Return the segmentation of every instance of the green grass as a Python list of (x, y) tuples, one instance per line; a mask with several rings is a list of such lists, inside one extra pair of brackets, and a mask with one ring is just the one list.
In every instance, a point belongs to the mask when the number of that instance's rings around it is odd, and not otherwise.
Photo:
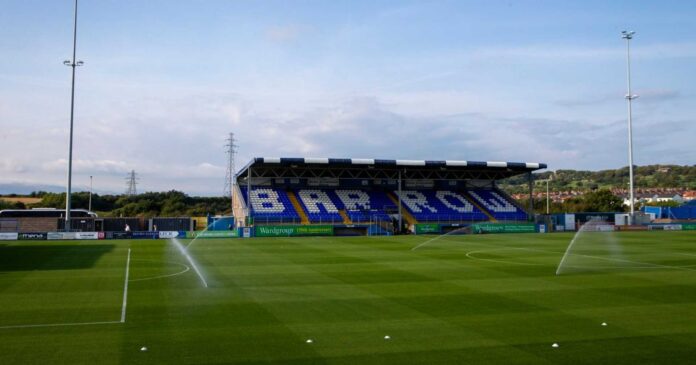
[[(172, 245), (166, 240), (54, 242), (0, 242), (0, 360), (0, 364), (63, 363), (135, 364), (140, 363), (239, 363), (346, 364), (425, 363), (578, 364), (693, 363), (696, 350), (696, 232), (616, 233), (611, 251), (598, 239), (577, 242), (563, 275), (554, 275), (572, 234), (444, 236), (414, 251), (410, 249), (434, 236), (197, 240), (189, 250), (211, 286), (204, 289), (193, 269), (174, 276), (190, 265)], [(126, 322), (120, 324), (127, 254), (131, 248)], [(116, 322), (75, 326), (7, 327), (87, 322)]]

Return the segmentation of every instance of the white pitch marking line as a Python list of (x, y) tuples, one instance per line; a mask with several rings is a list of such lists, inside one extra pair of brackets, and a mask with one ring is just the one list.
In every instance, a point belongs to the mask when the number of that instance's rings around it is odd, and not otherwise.
[(473, 254), (504, 250), (508, 248), (502, 248), (500, 249), (492, 249), (478, 250), (467, 252), (465, 256), (469, 258), (478, 260), (494, 262), (508, 264), (524, 265), (533, 266), (543, 266), (542, 264), (534, 263), (517, 262), (511, 261), (500, 260), (490, 259), (481, 258), (473, 256)]
[(602, 260), (632, 263), (642, 265), (649, 265), (656, 268), (678, 269), (690, 271), (696, 271), (696, 270), (690, 268), (685, 266), (673, 266), (653, 263), (649, 262), (645, 262), (629, 260), (624, 259), (608, 258), (591, 255), (577, 254), (570, 254), (577, 256), (593, 258)]
[(51, 327), (70, 326), (93, 325), (116, 324), (123, 323), (119, 321), (102, 321), (100, 322), (85, 322), (67, 323), (45, 324), (36, 324), (20, 325), (0, 326), (0, 329), (11, 329), (32, 328)]
[(142, 281), (153, 280), (171, 277), (183, 274), (190, 271), (190, 267), (187, 265), (175, 262), (164, 261), (148, 260), (143, 260), (133, 259), (133, 261), (139, 261), (156, 262), (161, 263), (161, 262), (173, 264), (178, 265), (184, 268), (183, 270), (175, 273), (155, 276), (135, 279), (130, 279), (129, 282)]
[[(478, 250), (467, 252), (465, 256), (472, 259), (506, 264), (527, 265), (544, 266), (543, 264), (518, 262), (502, 260), (488, 259), (476, 257), (476, 256), (472, 254), (511, 249), (516, 249), (537, 252), (551, 253), (554, 251), (539, 250), (535, 250), (527, 248), (506, 248)], [(623, 268), (640, 269), (657, 269), (662, 267), (660, 266), (633, 266), (623, 267), (601, 266), (602, 267), (593, 266), (592, 269), (619, 269)], [(688, 266), (669, 266), (675, 268), (687, 268), (692, 266), (686, 265)], [(588, 267), (568, 265), (567, 267), (576, 268), (586, 268)], [(605, 258), (583, 255), (579, 255), (592, 258), (605, 259)], [(643, 265), (656, 265), (658, 264), (644, 263), (640, 263)]]
[(129, 268), (131, 257), (131, 250), (129, 247), (128, 252), (125, 274), (123, 297), (121, 316), (120, 323), (125, 323), (126, 317), (127, 298), (129, 277)]
[[(647, 265), (654, 268), (661, 268), (683, 270), (692, 271), (696, 271), (696, 269), (692, 269), (686, 266), (674, 266), (645, 262), (622, 259), (602, 257), (598, 256), (572, 253), (569, 255), (592, 258), (602, 260), (618, 262), (624, 262), (636, 264), (641, 265)], [(474, 244), (482, 245), (490, 247), (504, 248), (511, 249), (523, 250), (535, 252), (549, 253), (553, 253), (558, 254), (559, 252), (545, 250), (520, 247), (505, 246), (503, 245), (488, 244), (480, 242), (475, 242)], [(460, 240), (454, 240), (454, 242), (461, 242)]]
[(129, 268), (131, 257), (131, 250), (129, 247), (128, 252), (125, 275), (124, 290), (123, 301), (120, 321), (108, 321), (86, 322), (65, 323), (45, 324), (32, 324), (18, 325), (0, 326), (0, 329), (13, 329), (30, 328), (53, 327), (70, 326), (93, 325), (114, 324), (125, 323), (127, 299)]

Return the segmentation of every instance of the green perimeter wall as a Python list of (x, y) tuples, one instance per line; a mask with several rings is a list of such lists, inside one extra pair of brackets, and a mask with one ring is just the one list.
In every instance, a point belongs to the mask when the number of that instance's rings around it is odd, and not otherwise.
[(329, 225), (304, 225), (302, 226), (259, 226), (255, 227), (255, 236), (260, 237), (276, 237), (299, 236), (332, 236), (334, 233), (333, 226)]

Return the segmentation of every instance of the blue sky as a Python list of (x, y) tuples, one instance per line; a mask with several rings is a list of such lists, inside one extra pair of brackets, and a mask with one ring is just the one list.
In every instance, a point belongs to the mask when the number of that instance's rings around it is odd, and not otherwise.
[[(141, 175), (141, 190), (179, 189), (192, 194), (220, 194), (224, 184), (224, 137), (234, 131), (239, 143), (238, 167), (255, 156), (492, 160), (546, 162), (553, 169), (602, 169), (626, 166), (625, 45), (619, 34), (624, 28), (638, 31), (632, 45), (634, 102), (635, 162), (640, 165), (656, 163), (694, 164), (696, 160), (694, 110), (696, 71), (696, 3), (681, 1), (436, 1), (122, 1), (92, 0), (79, 3), (78, 58), (86, 62), (78, 71), (76, 97), (75, 186), (84, 189), (93, 174), (98, 192), (122, 192), (126, 172), (134, 169)], [(69, 117), (70, 71), (61, 62), (71, 56), (72, 1), (5, 0), (0, 15), (0, 179), (0, 183), (64, 185)]]

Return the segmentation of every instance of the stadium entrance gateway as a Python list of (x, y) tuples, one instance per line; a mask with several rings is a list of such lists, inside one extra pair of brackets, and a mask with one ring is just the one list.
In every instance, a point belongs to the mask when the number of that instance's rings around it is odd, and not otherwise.
[(547, 167), (542, 163), (451, 161), (317, 158), (254, 158), (237, 173), (233, 190), (233, 202), (235, 222), (239, 226), (254, 226), (260, 235), (386, 234), (398, 232), (437, 232), (448, 226), (467, 226), (479, 223), (527, 223), (531, 218), (531, 205), (528, 211), (497, 186), (498, 180), (526, 173), (529, 180), (529, 194), (533, 196), (532, 172)]

